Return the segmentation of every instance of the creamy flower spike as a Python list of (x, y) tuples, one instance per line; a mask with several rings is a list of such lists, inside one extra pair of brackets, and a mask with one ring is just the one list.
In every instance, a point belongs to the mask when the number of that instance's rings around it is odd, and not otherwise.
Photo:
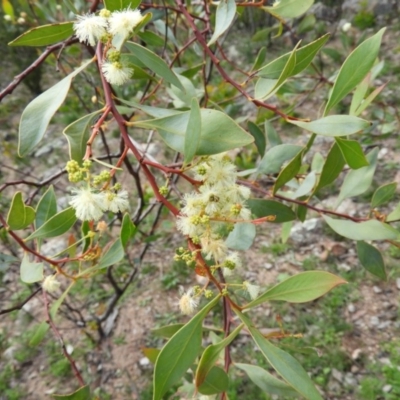
[(182, 313), (182, 314), (187, 315), (191, 315), (196, 309), (198, 305), (198, 299), (194, 297), (194, 293), (193, 288), (192, 288), (185, 292), (182, 290), (180, 291), (181, 297), (179, 301), (179, 306)]
[(83, 221), (90, 220), (96, 221), (100, 219), (103, 214), (104, 206), (106, 199), (104, 193), (93, 193), (88, 187), (83, 189), (73, 189), (73, 195), (71, 200), (69, 203), (75, 210), (76, 217)]
[(78, 21), (74, 23), (73, 29), (80, 42), (88, 43), (92, 46), (95, 46), (97, 42), (101, 37), (107, 33), (107, 25), (108, 27), (107, 19), (97, 15), (93, 14), (87, 14), (82, 16), (77, 16)]
[(46, 277), (43, 282), (42, 285), (43, 290), (44, 290), (49, 293), (55, 293), (60, 287), (60, 283), (57, 279), (56, 275), (50, 275)]
[(119, 86), (129, 81), (134, 70), (125, 66), (120, 62), (104, 62), (102, 65), (102, 71), (105, 78), (110, 84)]
[(131, 35), (135, 27), (141, 22), (143, 18), (139, 10), (135, 10), (125, 9), (127, 10), (113, 12), (110, 17), (109, 22), (109, 33), (113, 35), (119, 35), (126, 39)]

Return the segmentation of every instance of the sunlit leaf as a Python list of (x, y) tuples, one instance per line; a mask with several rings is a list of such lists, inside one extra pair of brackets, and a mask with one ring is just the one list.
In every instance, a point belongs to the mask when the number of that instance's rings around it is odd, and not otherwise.
[(303, 147), (297, 145), (287, 144), (282, 144), (280, 145), (276, 145), (266, 152), (259, 165), (257, 172), (267, 174), (273, 174), (279, 172), (282, 166), (285, 162), (294, 158), (303, 148)]
[(63, 22), (59, 23), (41, 26), (33, 28), (25, 32), (21, 35), (12, 41), (7, 45), (11, 46), (47, 46), (52, 44), (57, 43), (70, 37), (73, 33), (73, 22)]
[(278, 284), (261, 295), (256, 299), (245, 306), (245, 308), (252, 308), (267, 301), (278, 300), (294, 303), (302, 303), (312, 301), (324, 295), (338, 285), (346, 283), (342, 278), (325, 271), (309, 271), (300, 273), (289, 278)]
[(142, 64), (164, 79), (169, 83), (184, 91), (184, 87), (182, 85), (180, 81), (174, 73), (169, 67), (166, 62), (153, 52), (146, 48), (136, 43), (132, 42), (127, 42), (126, 46), (134, 57), (140, 60)]
[(129, 215), (130, 214), (125, 214), (123, 218), (122, 223), (120, 234), (120, 238), (122, 247), (125, 248), (129, 240), (134, 237), (137, 231), (137, 228), (133, 223)]
[(352, 140), (348, 140), (336, 137), (338, 138), (335, 138), (336, 142), (339, 147), (346, 162), (350, 168), (355, 169), (361, 168), (363, 167), (368, 166), (368, 162), (365, 156), (361, 146), (359, 142)]
[(221, 0), (218, 4), (216, 14), (216, 23), (213, 35), (207, 45), (210, 46), (215, 43), (222, 34), (228, 30), (232, 23), (234, 19), (236, 12), (236, 4), (235, 0)]
[(202, 385), (211, 369), (215, 364), (222, 350), (226, 348), (236, 337), (244, 326), (241, 324), (232, 332), (224, 339), (216, 344), (210, 345), (206, 348), (202, 355), (196, 370), (195, 379), (195, 385), (197, 388)]
[(57, 212), (57, 202), (53, 186), (51, 185), (43, 195), (39, 201), (36, 208), (36, 212), (35, 225), (36, 229), (40, 228), (47, 220), (54, 216)]
[(335, 232), (344, 237), (354, 240), (384, 240), (386, 239), (399, 240), (400, 234), (398, 231), (389, 225), (377, 220), (371, 220), (357, 223), (349, 220), (334, 219), (325, 215), (323, 217), (328, 224)]
[(55, 85), (41, 94), (28, 104), (22, 114), (19, 129), (18, 155), (22, 157), (30, 153), (42, 139), (47, 129), (49, 123), (54, 114), (65, 100), (73, 78), (88, 66), (93, 60), (89, 60)]
[[(296, 63), (290, 75), (290, 76), (294, 76), (302, 71), (310, 64), (317, 53), (326, 42), (329, 38), (330, 34), (326, 34), (320, 38), (296, 50)], [(263, 78), (273, 79), (277, 79), (280, 75), (290, 56), (292, 52), (290, 52), (283, 55), (264, 66), (257, 72), (257, 75)]]
[(35, 212), (33, 208), (29, 206), (26, 206), (22, 199), (22, 192), (16, 192), (12, 200), (10, 209), (7, 216), (7, 223), (11, 230), (18, 230), (23, 229), (30, 225), (34, 221), (35, 217)]
[(245, 371), (253, 383), (257, 385), (263, 392), (268, 394), (281, 396), (288, 397), (298, 396), (298, 393), (290, 386), (284, 382), (278, 379), (267, 371), (261, 367), (247, 364), (239, 363), (235, 363), (234, 366)]
[(254, 224), (250, 223), (245, 223), (236, 223), (233, 230), (229, 234), (225, 242), (227, 247), (231, 249), (240, 250), (248, 250), (252, 245), (256, 235), (256, 229)]
[(347, 174), (341, 187), (337, 202), (338, 206), (344, 199), (360, 195), (361, 194), (368, 190), (372, 183), (372, 182), (376, 167), (378, 153), (379, 149), (375, 147), (371, 152), (366, 155), (366, 159), (369, 164), (368, 166), (360, 168), (356, 170), (352, 170)]
[(241, 320), (246, 326), (257, 345), (266, 359), (279, 375), (294, 389), (307, 399), (310, 400), (323, 400), (307, 373), (296, 359), (286, 352), (275, 346), (270, 342), (255, 328), (253, 323), (249, 319), (246, 314), (241, 313), (238, 309), (234, 309), (235, 312)]
[(185, 325), (177, 332), (171, 338), (162, 349), (157, 359), (155, 367), (153, 385), (154, 391), (153, 400), (160, 400), (167, 390), (179, 380), (193, 363), (197, 357), (201, 349), (202, 331), (202, 322), (211, 309), (218, 303), (220, 296), (217, 296), (199, 312)]
[(392, 183), (385, 184), (379, 187), (375, 192), (372, 198), (371, 203), (371, 208), (381, 207), (380, 206), (390, 201), (394, 196), (396, 192), (397, 187), (397, 183), (396, 182), (392, 182)]
[(119, 11), (130, 8), (131, 9), (135, 9), (140, 5), (141, 1), (142, 0), (104, 0), (105, 8), (110, 11)]
[(184, 162), (187, 164), (191, 162), (196, 154), (198, 148), (200, 143), (202, 126), (201, 123), (201, 112), (199, 104), (196, 98), (192, 98), (191, 104), (191, 108), (190, 113), (185, 135), (184, 144)]
[[(201, 109), (201, 138), (196, 155), (208, 155), (217, 154), (235, 148), (244, 146), (253, 142), (253, 138), (234, 121), (228, 116), (220, 111), (209, 109)], [(145, 128), (157, 129), (167, 145), (175, 150), (184, 153), (184, 147), (185, 137), (187, 126), (189, 121), (190, 111), (151, 120), (132, 122), (132, 125)]]
[(20, 270), (20, 274), (21, 280), (25, 283), (32, 283), (37, 282), (43, 280), (43, 273), (44, 267), (43, 263), (32, 262), (29, 260), (29, 256), (27, 252), (25, 252), (21, 263)]
[(87, 144), (90, 134), (90, 128), (96, 118), (103, 110), (98, 110), (81, 118), (75, 121), (69, 125), (63, 130), (63, 134), (67, 137), (69, 148), (69, 155), (71, 160), (76, 160), (81, 166), (86, 150)]
[(354, 116), (344, 115), (332, 115), (310, 122), (306, 122), (288, 119), (288, 122), (318, 135), (335, 137), (336, 136), (347, 136), (361, 131), (371, 126), (371, 123), (367, 121)]
[(325, 115), (361, 82), (371, 69), (378, 55), (383, 34), (385, 31), (385, 27), (376, 34), (359, 45), (347, 58), (343, 64), (336, 79), (324, 111), (324, 115)]
[(261, 8), (267, 11), (273, 15), (276, 15), (282, 18), (296, 18), (300, 16), (306, 12), (313, 4), (314, 0), (280, 0), (275, 2), (273, 6), (269, 7), (263, 7)]
[(70, 207), (54, 215), (49, 219), (34, 232), (26, 238), (27, 241), (32, 239), (47, 238), (56, 237), (61, 235), (67, 232), (75, 223), (77, 219), (75, 214), (75, 210), (71, 207)]

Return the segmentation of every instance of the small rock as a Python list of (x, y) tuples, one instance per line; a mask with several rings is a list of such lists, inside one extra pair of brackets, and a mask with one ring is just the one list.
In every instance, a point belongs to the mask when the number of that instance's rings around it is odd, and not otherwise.
[(332, 377), (339, 382), (342, 382), (343, 380), (343, 374), (339, 371), (337, 369), (333, 368), (332, 371)]
[(144, 357), (139, 360), (139, 364), (144, 367), (145, 366), (146, 366), (150, 364), (150, 360), (146, 357)]
[(358, 348), (356, 349), (352, 352), (351, 357), (354, 361), (355, 360), (359, 359), (362, 352), (362, 350)]
[(356, 311), (356, 308), (354, 304), (350, 303), (351, 304), (348, 304), (347, 308), (348, 312), (353, 313)]
[(357, 379), (355, 377), (352, 373), (346, 373), (345, 378), (345, 383), (350, 386), (355, 387), (358, 385)]
[(385, 321), (383, 322), (382, 322), (379, 324), (377, 326), (378, 329), (385, 329), (387, 328), (391, 325), (391, 321)]
[(386, 385), (384, 385), (382, 389), (383, 392), (387, 393), (391, 392), (392, 388), (392, 385), (388, 384)]
[(74, 349), (74, 348), (71, 344), (67, 344), (69, 345), (66, 345), (66, 352), (70, 355), (73, 353)]
[(373, 326), (378, 326), (380, 322), (378, 317), (377, 316), (374, 316), (370, 317), (370, 324)]
[(361, 370), (355, 365), (354, 364), (351, 368), (351, 373), (355, 374), (359, 372)]
[(373, 286), (373, 291), (377, 294), (382, 293), (382, 289), (381, 288), (377, 286)]
[(273, 264), (271, 263), (265, 263), (264, 266), (265, 269), (269, 270), (273, 268)]
[(397, 278), (396, 281), (396, 285), (399, 290), (400, 290), (400, 278)]

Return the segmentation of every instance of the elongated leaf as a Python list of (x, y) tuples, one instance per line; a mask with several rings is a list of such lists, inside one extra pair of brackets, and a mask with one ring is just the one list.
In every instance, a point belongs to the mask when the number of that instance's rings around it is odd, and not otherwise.
[(385, 87), (386, 87), (387, 83), (384, 83), (384, 84), (375, 89), (361, 104), (356, 110), (355, 113), (355, 115), (360, 115), (372, 102), (380, 93)]
[(247, 316), (238, 310), (234, 309), (235, 312), (241, 320), (247, 327), (253, 339), (263, 354), (266, 359), (279, 375), (294, 389), (307, 399), (310, 400), (323, 400), (323, 399), (315, 387), (307, 373), (296, 359), (289, 354), (275, 346), (266, 339), (254, 326)]
[(37, 326), (35, 331), (29, 342), (29, 346), (34, 347), (38, 346), (43, 340), (50, 327), (48, 323), (44, 321), (37, 325)]
[(136, 9), (140, 4), (142, 0), (104, 0), (105, 8), (109, 10), (110, 11), (118, 11), (123, 10), (128, 8), (132, 9)]
[(75, 284), (75, 281), (72, 281), (65, 291), (62, 294), (52, 305), (50, 309), (50, 316), (53, 320), (54, 319), (60, 307), (64, 301), (67, 296), (69, 292)]
[(216, 23), (213, 35), (207, 45), (210, 46), (216, 42), (220, 36), (228, 30), (232, 23), (235, 17), (236, 11), (236, 4), (235, 0), (221, 0), (218, 4), (216, 14)]
[(269, 7), (263, 7), (261, 8), (267, 11), (273, 15), (276, 15), (282, 18), (296, 18), (300, 16), (306, 12), (313, 4), (315, 0), (300, 0), (302, 1), (294, 0), (281, 0), (275, 2), (273, 6)]
[(90, 134), (90, 127), (93, 123), (97, 115), (98, 115), (103, 111), (98, 110), (79, 119), (75, 121), (69, 125), (64, 129), (63, 133), (67, 138), (69, 146), (69, 151), (70, 159), (77, 161), (81, 165), (86, 151), (86, 147)]
[(245, 308), (252, 308), (267, 301), (276, 300), (280, 300), (295, 303), (302, 303), (314, 300), (322, 296), (340, 284), (348, 283), (345, 280), (328, 272), (322, 271), (308, 271), (300, 273), (285, 280), (267, 291), (256, 299), (245, 306)]
[(383, 280), (387, 280), (387, 275), (384, 261), (382, 255), (378, 249), (371, 245), (363, 241), (357, 241), (357, 252), (359, 260), (361, 264), (367, 271)]
[(315, 185), (317, 178), (315, 171), (311, 171), (305, 178), (299, 187), (298, 187), (293, 195), (293, 198), (299, 198), (307, 195), (310, 194)]
[(100, 260), (98, 265), (94, 268), (99, 269), (100, 269), (108, 267), (117, 263), (122, 260), (125, 254), (124, 247), (123, 247), (121, 239), (120, 238), (115, 241), (114, 242)]
[(355, 169), (361, 168), (369, 165), (367, 160), (364, 154), (360, 143), (356, 141), (343, 139), (339, 138), (335, 138), (336, 142), (339, 147), (346, 162), (350, 168)]
[(57, 201), (55, 195), (53, 186), (51, 185), (43, 195), (39, 201), (37, 206), (36, 211), (35, 225), (36, 229), (40, 228), (47, 220), (54, 216), (57, 212)]
[(131, 42), (127, 42), (126, 46), (133, 55), (137, 58), (148, 68), (171, 84), (183, 91), (185, 90), (180, 81), (174, 73), (165, 62), (165, 61), (153, 52), (146, 48), (136, 43)]
[(258, 53), (255, 61), (253, 65), (251, 70), (254, 71), (255, 71), (261, 68), (262, 64), (264, 63), (267, 52), (267, 48), (264, 46), (265, 47), (261, 47)]
[(179, 380), (193, 363), (197, 357), (201, 349), (202, 329), (202, 322), (211, 309), (218, 303), (220, 297), (219, 295), (201, 310), (168, 341), (161, 351), (157, 359), (155, 367), (153, 385), (154, 390), (153, 400), (160, 400), (167, 390)]
[(249, 364), (235, 363), (234, 366), (246, 372), (249, 377), (253, 383), (263, 390), (263, 392), (280, 396), (289, 397), (297, 396), (298, 394), (293, 388), (284, 382), (278, 379), (271, 374), (269, 372), (258, 366), (254, 366)]
[[(244, 146), (253, 142), (253, 138), (234, 121), (225, 114), (217, 110), (205, 109), (201, 109), (201, 124), (202, 130), (200, 143), (196, 155), (208, 155), (217, 154), (235, 148)], [(131, 124), (143, 128), (157, 129), (167, 145), (179, 152), (184, 152), (184, 147), (185, 135), (189, 119), (190, 111), (152, 120), (142, 121), (136, 121)]]
[(53, 216), (49, 219), (34, 232), (26, 238), (27, 241), (32, 239), (47, 238), (56, 237), (61, 235), (65, 233), (73, 226), (77, 219), (75, 214), (75, 210), (71, 207), (69, 207)]
[(255, 98), (259, 99), (264, 100), (270, 97), (285, 83), (288, 78), (292, 76), (294, 69), (296, 65), (296, 51), (299, 43), (293, 50), (287, 60), (278, 78), (275, 80), (260, 78), (259, 80), (261, 84), (257, 83), (255, 90)]
[(182, 114), (182, 111), (178, 111), (174, 109), (166, 109), (155, 107), (154, 107), (143, 105), (134, 101), (127, 101), (123, 99), (118, 98), (118, 101), (129, 106), (133, 107), (134, 109), (138, 109), (151, 116), (155, 118), (160, 118), (178, 114)]
[(263, 157), (265, 153), (266, 145), (266, 140), (265, 135), (262, 131), (257, 125), (250, 121), (248, 123), (248, 127), (249, 133), (253, 136), (257, 150), (261, 157)]
[(303, 149), (301, 146), (289, 144), (280, 144), (282, 145), (277, 145), (267, 151), (260, 163), (257, 170), (258, 173), (273, 174), (279, 172), (283, 164), (287, 161), (292, 159)]
[(367, 121), (354, 116), (344, 115), (332, 115), (310, 122), (306, 122), (287, 119), (287, 121), (302, 128), (318, 135), (335, 137), (336, 136), (347, 136), (361, 131), (371, 126), (371, 124)]
[[(303, 71), (312, 61), (315, 56), (321, 48), (326, 42), (329, 38), (330, 34), (326, 34), (320, 38), (296, 50), (296, 63), (290, 75), (290, 76), (294, 76)], [(263, 78), (273, 79), (277, 79), (280, 75), (291, 54), (291, 51), (274, 60), (260, 69), (257, 73), (257, 75)]]
[(224, 370), (219, 367), (212, 367), (205, 380), (198, 388), (199, 393), (205, 395), (210, 396), (214, 394), (225, 392), (228, 388), (229, 383), (229, 379), (227, 374)]
[(266, 120), (264, 124), (265, 131), (267, 138), (268, 145), (271, 147), (274, 147), (282, 144), (282, 141), (277, 132), (273, 127), (270, 121)]
[(14, 9), (12, 5), (9, 0), (2, 0), (2, 7), (5, 14), (11, 17), (14, 22), (15, 14)]
[(359, 115), (355, 113), (358, 107), (359, 107), (363, 100), (367, 92), (371, 82), (371, 73), (369, 72), (362, 81), (356, 88), (353, 95), (350, 107), (349, 114), (352, 115)]
[(166, 326), (159, 328), (151, 329), (151, 333), (155, 335), (155, 336), (159, 336), (167, 338), (171, 337), (185, 325), (182, 324), (174, 324)]
[(44, 267), (43, 263), (32, 262), (29, 260), (29, 256), (27, 252), (25, 252), (21, 263), (20, 270), (20, 274), (21, 280), (25, 283), (32, 283), (37, 282), (43, 280), (43, 271)]
[(343, 64), (336, 79), (323, 114), (325, 115), (361, 82), (371, 69), (379, 52), (381, 41), (385, 28), (383, 28), (376, 34), (359, 45), (347, 58)]
[(372, 198), (371, 203), (371, 207), (372, 209), (380, 206), (388, 202), (392, 199), (396, 192), (397, 187), (397, 183), (396, 182), (392, 182), (381, 186), (376, 190)]
[(315, 192), (324, 187), (330, 184), (335, 181), (335, 180), (339, 175), (345, 165), (345, 161), (341, 151), (337, 143), (334, 143), (329, 152), (326, 160), (323, 166), (321, 174), (319, 179), (318, 184), (314, 192)]
[(68, 38), (73, 34), (73, 22), (64, 22), (61, 23), (46, 25), (33, 28), (24, 33), (12, 41), (7, 45), (12, 46), (32, 46), (36, 47), (41, 46), (47, 46), (59, 42)]
[(30, 153), (42, 139), (49, 123), (54, 114), (64, 101), (69, 90), (72, 79), (90, 64), (92, 60), (85, 63), (55, 85), (34, 99), (25, 109), (22, 114), (19, 129), (18, 155), (22, 157)]
[(88, 400), (91, 398), (90, 391), (90, 387), (88, 386), (83, 386), (76, 391), (70, 394), (64, 395), (57, 394), (53, 394), (52, 397), (56, 400)]
[(191, 107), (188, 124), (186, 130), (184, 142), (184, 161), (186, 164), (190, 163), (193, 159), (196, 153), (200, 143), (201, 137), (201, 128), (202, 130), (201, 121), (201, 112), (199, 104), (196, 98), (192, 98)]
[(248, 250), (252, 245), (256, 235), (256, 229), (253, 223), (236, 223), (234, 228), (232, 232), (228, 236), (225, 242), (227, 247), (231, 249), (240, 250)]
[(400, 220), (400, 204), (398, 204), (393, 211), (388, 214), (386, 218), (387, 223), (388, 222), (392, 222), (395, 221)]
[(295, 220), (296, 216), (291, 208), (283, 204), (276, 201), (271, 200), (257, 199), (247, 199), (247, 205), (255, 216), (259, 218), (270, 216), (276, 218), (269, 222), (280, 223)]
[(361, 194), (368, 190), (372, 182), (376, 167), (378, 152), (378, 148), (374, 148), (366, 157), (369, 164), (368, 166), (360, 168), (359, 169), (350, 171), (346, 176), (343, 183), (338, 197), (337, 204), (338, 205), (346, 198), (356, 196)]
[(125, 248), (130, 239), (133, 238), (137, 231), (137, 228), (133, 223), (129, 215), (130, 214), (125, 214), (123, 218), (120, 234), (120, 238), (122, 247)]
[(13, 198), (10, 209), (7, 216), (7, 223), (11, 230), (18, 230), (23, 229), (30, 225), (34, 221), (35, 217), (35, 212), (33, 208), (25, 205), (22, 199), (22, 192), (16, 192)]
[(283, 168), (274, 184), (273, 191), (274, 194), (283, 186), (292, 179), (296, 176), (300, 169), (304, 152), (305, 151), (301, 151)]
[(398, 231), (389, 225), (376, 220), (371, 220), (358, 223), (352, 221), (346, 220), (334, 219), (325, 215), (323, 217), (328, 224), (335, 232), (344, 237), (351, 239), (360, 241), (365, 240), (387, 240), (385, 239), (399, 240), (400, 234)]
[(203, 353), (200, 360), (196, 370), (195, 379), (195, 385), (197, 389), (205, 380), (208, 373), (209, 373), (216, 362), (222, 350), (230, 344), (236, 337), (244, 326), (241, 324), (227, 337), (221, 341), (216, 344), (208, 346)]

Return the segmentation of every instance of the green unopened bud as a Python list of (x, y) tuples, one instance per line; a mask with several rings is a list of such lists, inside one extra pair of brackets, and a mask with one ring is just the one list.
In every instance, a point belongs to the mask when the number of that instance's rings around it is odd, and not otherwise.
[(110, 50), (107, 54), (107, 59), (111, 62), (119, 62), (120, 60), (120, 52), (116, 50)]
[(92, 164), (93, 163), (89, 160), (84, 160), (83, 165), (82, 163), (83, 167), (83, 168), (87, 169), (91, 169), (90, 168)]
[(162, 196), (166, 196), (168, 193), (168, 187), (164, 186), (162, 186), (159, 188), (159, 192)]

